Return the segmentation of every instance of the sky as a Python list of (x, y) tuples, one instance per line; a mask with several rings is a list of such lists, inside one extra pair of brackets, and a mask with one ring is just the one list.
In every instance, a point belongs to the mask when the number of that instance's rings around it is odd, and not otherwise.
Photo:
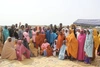
[(69, 25), (71, 24), (78, 19), (100, 19), (100, 0), (0, 0), (0, 25), (10, 25), (15, 24), (21, 22), (23, 24), (28, 23), (30, 25), (47, 25), (54, 24), (52, 25), (62, 23), (64, 25)]

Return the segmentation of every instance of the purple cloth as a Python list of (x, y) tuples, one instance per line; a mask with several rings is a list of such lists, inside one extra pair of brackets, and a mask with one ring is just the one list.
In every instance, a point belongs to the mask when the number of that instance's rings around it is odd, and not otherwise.
[(84, 62), (88, 64), (90, 64), (90, 58), (85, 56)]

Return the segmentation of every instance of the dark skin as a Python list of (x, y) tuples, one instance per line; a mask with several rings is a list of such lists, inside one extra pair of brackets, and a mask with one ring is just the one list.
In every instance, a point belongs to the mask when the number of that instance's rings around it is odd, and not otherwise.
[(22, 25), (21, 27), (22, 31), (24, 29), (24, 25)]
[(48, 42), (47, 41), (47, 39), (44, 39), (44, 43)]
[(36, 35), (39, 35), (39, 32), (37, 32)]
[(10, 42), (13, 40), (10, 38), (7, 40)]
[(87, 33), (90, 34), (89, 30), (87, 30)]
[(5, 29), (7, 29), (7, 26), (5, 26)]

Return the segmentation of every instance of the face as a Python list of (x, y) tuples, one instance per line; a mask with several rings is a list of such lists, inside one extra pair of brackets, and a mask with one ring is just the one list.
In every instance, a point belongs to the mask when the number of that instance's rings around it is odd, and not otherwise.
[(90, 32), (91, 31), (87, 30), (87, 34), (90, 34)]
[(44, 39), (44, 43), (48, 42), (46, 41), (48, 40)]
[(64, 44), (66, 44), (66, 41), (63, 41)]
[(56, 28), (56, 25), (53, 26)]
[(60, 35), (62, 35), (62, 31), (61, 30)]
[(69, 34), (71, 34), (71, 30), (69, 30)]
[(62, 23), (60, 23), (60, 27), (62, 27)]
[(80, 34), (83, 34), (84, 32), (85, 31), (80, 31)]
[(66, 30), (66, 34), (68, 31), (69, 30)]
[(21, 29), (24, 29), (24, 26), (22, 24)]
[(69, 26), (66, 27), (69, 29)]
[(13, 40), (10, 38), (7, 40), (10, 42)]
[(19, 25), (16, 24), (15, 26), (17, 27)]
[(5, 26), (5, 29), (7, 29), (7, 26)]

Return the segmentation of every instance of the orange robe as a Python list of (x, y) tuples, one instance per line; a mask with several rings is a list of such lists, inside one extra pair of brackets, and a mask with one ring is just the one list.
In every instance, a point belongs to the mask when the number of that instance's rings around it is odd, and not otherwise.
[(52, 48), (51, 48), (49, 43), (43, 43), (41, 46), (41, 53), (42, 55), (45, 49), (47, 53), (47, 57), (52, 56), (53, 55), (53, 51)]
[(78, 46), (78, 42), (74, 35), (74, 33), (71, 33), (71, 35), (70, 33), (66, 39), (67, 43), (66, 44), (68, 48), (67, 49), (68, 56), (72, 56), (73, 58), (77, 58)]
[(40, 38), (40, 47), (44, 41), (45, 37), (45, 34), (40, 34), (42, 33), (39, 34)]
[(47, 51), (46, 49), (47, 53), (47, 57), (52, 56), (53, 55), (53, 51), (51, 47), (50, 46), (49, 44), (47, 47)]
[(37, 34), (35, 38), (36, 44), (36, 45), (37, 50), (40, 45), (40, 36), (38, 35)]
[(56, 44), (57, 49), (60, 49), (63, 43), (64, 37), (64, 35), (60, 35), (59, 33), (57, 41), (57, 46)]
[(93, 52), (93, 56), (92, 60), (96, 59), (95, 58), (95, 54), (98, 49), (99, 45), (99, 38), (97, 34), (97, 31), (94, 27), (93, 31), (93, 35), (94, 47)]

